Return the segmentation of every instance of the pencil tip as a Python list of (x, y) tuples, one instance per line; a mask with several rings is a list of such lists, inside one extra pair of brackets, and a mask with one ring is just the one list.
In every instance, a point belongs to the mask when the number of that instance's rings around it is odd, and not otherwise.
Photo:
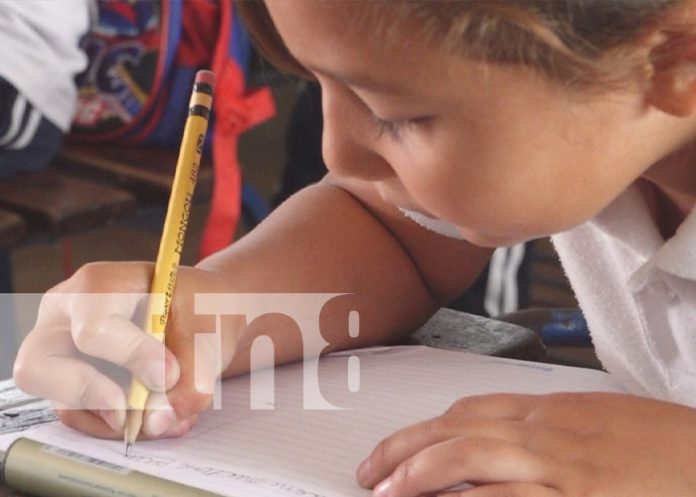
[(131, 443), (126, 443), (125, 450), (125, 456), (128, 457), (130, 453), (132, 445)]

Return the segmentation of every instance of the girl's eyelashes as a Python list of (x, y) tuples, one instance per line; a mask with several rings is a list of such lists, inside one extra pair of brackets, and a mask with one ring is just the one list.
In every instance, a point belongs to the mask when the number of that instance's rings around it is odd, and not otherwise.
[(409, 119), (387, 120), (381, 119), (373, 113), (370, 113), (370, 120), (377, 130), (377, 139), (381, 138), (385, 134), (395, 141), (400, 141), (403, 137), (404, 132), (408, 131), (414, 127), (425, 122), (429, 117), (422, 117)]

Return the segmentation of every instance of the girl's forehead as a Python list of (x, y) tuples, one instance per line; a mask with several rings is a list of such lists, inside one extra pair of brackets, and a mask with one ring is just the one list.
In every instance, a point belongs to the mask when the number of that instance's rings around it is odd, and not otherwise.
[(408, 20), (402, 19), (398, 22), (388, 23), (380, 13), (384, 8), (379, 9), (373, 6), (373, 2), (353, 1), (279, 0), (265, 0), (272, 19), (286, 46), (293, 56), (309, 70), (321, 75), (326, 75), (353, 86), (369, 87), (386, 90), (398, 90), (398, 84), (388, 84), (383, 76), (391, 74), (408, 74), (414, 77), (439, 63), (445, 51), (426, 43), (416, 35), (416, 28), (409, 29)]
[(376, 2), (353, 1), (281, 0), (266, 0), (266, 4), (276, 27), (286, 42), (293, 45), (300, 45), (304, 39), (307, 43), (321, 39), (325, 44), (335, 42), (348, 43), (361, 47), (369, 47), (371, 43), (383, 45), (390, 39), (394, 39), (396, 43), (402, 42), (409, 38), (402, 28), (403, 22), (394, 22), (394, 19), (389, 20), (377, 14), (384, 9), (375, 6)]

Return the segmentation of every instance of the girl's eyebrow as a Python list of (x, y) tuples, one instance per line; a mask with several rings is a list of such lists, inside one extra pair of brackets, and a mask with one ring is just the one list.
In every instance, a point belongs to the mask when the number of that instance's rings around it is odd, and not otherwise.
[(305, 68), (311, 72), (339, 82), (350, 87), (362, 89), (373, 92), (394, 95), (402, 95), (407, 93), (403, 85), (396, 83), (376, 80), (368, 74), (356, 74), (340, 73), (318, 68), (312, 65), (304, 64)]

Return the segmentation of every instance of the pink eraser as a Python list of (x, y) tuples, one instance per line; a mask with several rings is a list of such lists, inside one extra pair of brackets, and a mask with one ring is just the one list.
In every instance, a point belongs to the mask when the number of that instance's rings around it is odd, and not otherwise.
[(200, 70), (196, 72), (195, 80), (195, 84), (202, 83), (209, 85), (213, 89), (215, 82), (215, 78), (214, 73), (208, 70)]

